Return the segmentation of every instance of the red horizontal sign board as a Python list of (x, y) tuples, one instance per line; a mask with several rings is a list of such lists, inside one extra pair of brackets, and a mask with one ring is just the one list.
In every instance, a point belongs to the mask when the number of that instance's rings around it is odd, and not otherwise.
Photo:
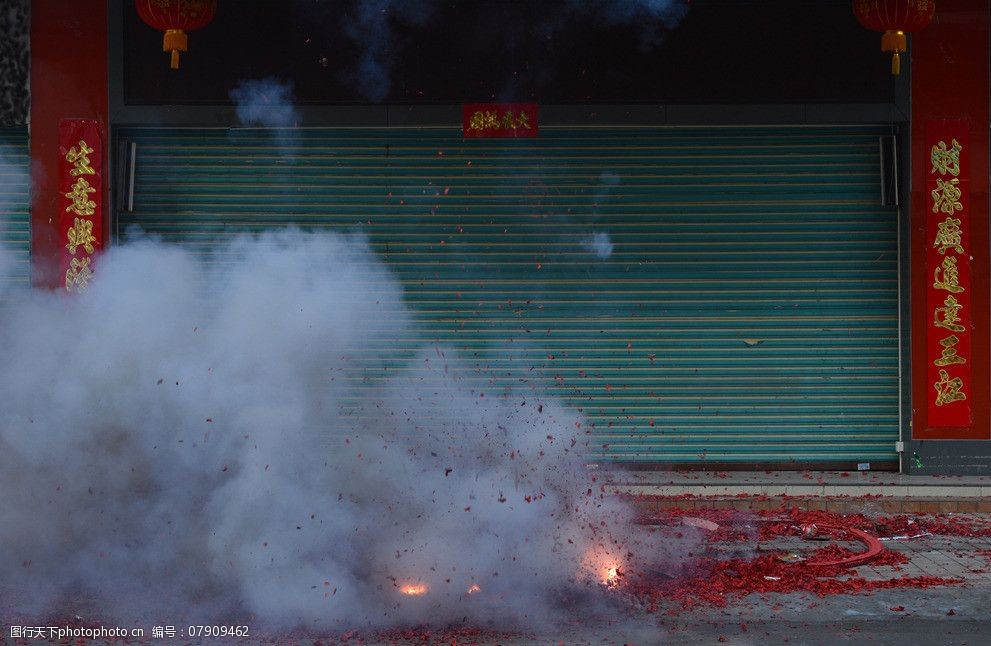
[(463, 136), (475, 138), (517, 138), (536, 137), (538, 133), (538, 103), (473, 103), (463, 105)]

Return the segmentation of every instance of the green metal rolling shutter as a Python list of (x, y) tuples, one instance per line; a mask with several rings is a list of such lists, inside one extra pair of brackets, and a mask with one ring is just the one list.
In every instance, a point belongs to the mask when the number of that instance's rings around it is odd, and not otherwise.
[(510, 389), (523, 377), (543, 374), (555, 395), (584, 411), (592, 437), (590, 459), (671, 463), (803, 463), (894, 460), (898, 421), (896, 212), (880, 206), (878, 137), (891, 129), (864, 127), (760, 127), (746, 128), (542, 127), (539, 138), (528, 140), (463, 140), (457, 128), (315, 129), (294, 131), (133, 129), (120, 134), (137, 145), (133, 210), (117, 216), (123, 238), (130, 224), (207, 254), (217, 236), (294, 224), (313, 229), (362, 230), (405, 284), (407, 298), (424, 320), (423, 340), (455, 347), (478, 365), (488, 389)]
[(6, 265), (0, 273), (0, 281), (3, 287), (13, 286), (26, 287), (30, 284), (30, 192), (28, 172), (29, 164), (28, 135), (26, 127), (0, 128), (0, 240)]

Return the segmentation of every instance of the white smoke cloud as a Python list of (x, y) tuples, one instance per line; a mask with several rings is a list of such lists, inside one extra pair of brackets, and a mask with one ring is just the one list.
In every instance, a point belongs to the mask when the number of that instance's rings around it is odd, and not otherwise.
[[(655, 535), (630, 539), (630, 511), (604, 494), (581, 465), (587, 437), (581, 416), (533, 390), (483, 389), (450, 348), (423, 347), (404, 360), (390, 356), (415, 336), (415, 321), (404, 305), (401, 285), (360, 238), (287, 232), (240, 238), (221, 254), (228, 263), (211, 270), (187, 252), (145, 240), (108, 250), (89, 289), (77, 297), (38, 292), (20, 293), (14, 307), (0, 308), (0, 519), (0, 581), (14, 593), (3, 607), (20, 616), (68, 615), (163, 622), (212, 623), (246, 615), (267, 628), (339, 629), (416, 623), (533, 626), (588, 607), (574, 599), (598, 599), (598, 584), (580, 571), (581, 562), (622, 561), (664, 553)], [(417, 598), (400, 593), (405, 584), (424, 584), (430, 591)]]
[(606, 232), (594, 232), (593, 234), (583, 239), (582, 244), (589, 252), (601, 259), (606, 259), (610, 257), (613, 251), (614, 247), (609, 234)]
[(242, 126), (257, 126), (273, 128), (285, 128), (299, 125), (299, 117), (296, 109), (291, 85), (276, 78), (267, 78), (241, 81), (230, 93), (230, 98), (236, 105), (236, 116)]

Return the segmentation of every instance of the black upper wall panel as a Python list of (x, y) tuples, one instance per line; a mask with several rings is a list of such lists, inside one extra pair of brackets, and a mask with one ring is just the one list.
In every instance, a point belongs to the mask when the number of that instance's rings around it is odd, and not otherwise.
[(666, 20), (650, 18), (635, 0), (382, 0), (221, 0), (213, 24), (190, 34), (190, 49), (176, 72), (161, 49), (161, 34), (140, 21), (130, 0), (122, 0), (124, 99), (130, 105), (230, 104), (230, 90), (244, 80), (272, 77), (290, 83), (299, 104), (452, 104), (477, 101), (534, 101), (546, 104), (724, 103), (892, 103), (895, 90), (888, 59), (879, 52), (879, 35), (859, 27), (848, 0), (696, 0), (674, 3)]

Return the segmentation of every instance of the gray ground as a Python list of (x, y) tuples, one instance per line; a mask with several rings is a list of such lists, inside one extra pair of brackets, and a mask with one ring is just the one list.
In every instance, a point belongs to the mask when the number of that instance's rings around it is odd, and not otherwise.
[[(654, 614), (641, 613), (621, 618), (616, 613), (607, 616), (578, 618), (575, 622), (540, 634), (480, 641), (462, 641), (458, 644), (728, 644), (765, 646), (771, 644), (823, 645), (836, 644), (965, 644), (978, 645), (991, 644), (991, 559), (976, 552), (991, 549), (991, 539), (930, 536), (911, 540), (886, 542), (886, 547), (907, 553), (911, 562), (899, 568), (862, 566), (855, 573), (868, 579), (926, 576), (963, 578), (961, 585), (929, 588), (899, 588), (879, 590), (869, 595), (832, 595), (822, 598), (810, 593), (753, 595), (732, 601), (724, 608), (701, 608), (669, 614), (664, 609)], [(785, 539), (761, 545), (761, 549), (802, 550), (803, 546), (799, 539)], [(134, 644), (219, 643), (146, 638)], [(46, 640), (10, 640), (9, 626), (4, 626), (3, 644), (40, 644)], [(350, 644), (422, 643), (452, 643), (448, 641), (354, 641)], [(741, 548), (738, 543), (712, 546), (730, 555)], [(277, 643), (313, 645), (316, 640), (284, 638)], [(250, 639), (227, 643), (251, 646), (273, 642)], [(336, 638), (323, 638), (321, 644), (341, 643)]]

